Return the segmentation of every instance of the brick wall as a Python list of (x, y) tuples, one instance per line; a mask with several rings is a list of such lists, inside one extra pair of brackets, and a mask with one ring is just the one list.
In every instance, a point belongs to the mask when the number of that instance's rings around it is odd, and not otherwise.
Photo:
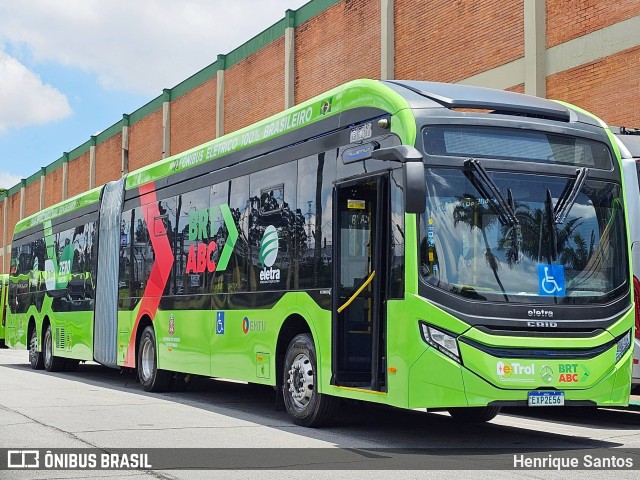
[(494, 0), (468, 1), (434, 0), (427, 2), (416, 2), (412, 0), (395, 0), (395, 78), (406, 79), (454, 82), (520, 58), (524, 53), (524, 7), (523, 0)]
[(556, 74), (547, 78), (547, 96), (564, 100), (579, 106), (597, 115), (610, 125), (623, 126), (640, 126), (640, 118), (636, 108), (640, 86), (640, 78), (637, 74), (640, 70), (640, 46), (612, 56)]
[(225, 133), (233, 132), (256, 121), (277, 113), (284, 109), (284, 67), (285, 55), (284, 36), (276, 40), (225, 71), (225, 118), (224, 127)]
[(171, 120), (170, 130), (171, 138), (171, 155), (176, 154), (187, 150), (215, 138), (216, 134), (216, 101), (217, 81), (214, 77), (171, 102), (170, 110)]
[(96, 186), (102, 185), (110, 181), (121, 179), (122, 149), (122, 133), (120, 132), (96, 146)]
[(636, 0), (619, 0), (608, 2), (600, 0), (546, 0), (547, 19), (546, 24), (547, 33), (546, 44), (548, 48), (581, 36), (640, 14), (640, 2)]
[(25, 218), (39, 211), (40, 203), (40, 187), (41, 183), (39, 179), (26, 187), (25, 192), (25, 203), (24, 216)]
[(15, 226), (20, 218), (20, 193), (18, 193), (10, 197), (9, 196), (8, 207), (7, 224), (8, 228), (7, 243), (11, 244)]
[(89, 188), (89, 184), (90, 156), (88, 151), (86, 153), (68, 163), (68, 173), (67, 198), (70, 198), (88, 190)]
[(357, 78), (380, 78), (380, 2), (368, 0), (344, 0), (295, 28), (295, 103), (299, 103), (338, 85)]
[(162, 159), (162, 108), (156, 110), (131, 126), (129, 132), (129, 171), (133, 171), (137, 169)]
[(54, 205), (62, 200), (62, 185), (63, 173), (62, 166), (54, 171), (46, 175), (45, 180), (45, 208)]

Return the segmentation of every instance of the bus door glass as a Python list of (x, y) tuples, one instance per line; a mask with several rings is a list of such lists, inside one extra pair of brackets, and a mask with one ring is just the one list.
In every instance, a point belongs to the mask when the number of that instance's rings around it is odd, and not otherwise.
[(386, 274), (382, 254), (385, 250), (382, 245), (383, 213), (386, 209), (387, 177), (376, 177), (340, 185), (336, 189), (336, 217), (334, 238), (337, 243), (335, 251), (337, 261), (334, 262), (333, 333), (333, 384), (381, 390), (384, 378), (383, 371), (385, 343), (383, 339), (383, 287)]

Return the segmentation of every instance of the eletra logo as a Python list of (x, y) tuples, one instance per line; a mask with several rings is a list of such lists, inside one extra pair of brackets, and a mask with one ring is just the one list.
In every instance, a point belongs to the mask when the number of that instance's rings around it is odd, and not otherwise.
[(276, 229), (273, 225), (269, 225), (265, 230), (265, 232), (261, 241), (260, 254), (260, 260), (263, 267), (272, 267), (277, 257), (279, 246), (279, 242), (278, 233)]
[(280, 280), (280, 270), (272, 268), (277, 258), (279, 247), (279, 241), (277, 229), (273, 225), (269, 225), (265, 230), (263, 237), (261, 241), (259, 257), (261, 263), (263, 267), (259, 277), (261, 283), (278, 283)]

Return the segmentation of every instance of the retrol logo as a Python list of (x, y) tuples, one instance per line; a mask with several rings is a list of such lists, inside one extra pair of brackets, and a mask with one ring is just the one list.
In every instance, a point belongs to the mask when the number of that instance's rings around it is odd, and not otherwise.
[(276, 268), (272, 268), (277, 258), (279, 247), (279, 241), (277, 229), (273, 225), (269, 225), (265, 230), (263, 237), (261, 241), (259, 257), (263, 269), (260, 273), (260, 283), (266, 284), (271, 283), (278, 283), (280, 280), (280, 270)]
[(516, 362), (510, 363), (506, 362), (498, 361), (496, 365), (497, 371), (497, 375), (501, 378), (510, 378), (514, 376), (532, 376), (535, 372), (535, 367), (533, 364), (529, 365), (524, 365)]

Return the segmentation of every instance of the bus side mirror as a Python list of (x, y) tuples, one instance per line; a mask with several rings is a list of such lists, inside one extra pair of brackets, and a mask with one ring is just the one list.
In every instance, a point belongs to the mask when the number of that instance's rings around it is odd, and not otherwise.
[(426, 201), (426, 190), (425, 171), (422, 154), (414, 147), (407, 145), (400, 145), (374, 150), (371, 154), (371, 159), (399, 162), (403, 164), (404, 194), (405, 212), (419, 214), (424, 213)]

